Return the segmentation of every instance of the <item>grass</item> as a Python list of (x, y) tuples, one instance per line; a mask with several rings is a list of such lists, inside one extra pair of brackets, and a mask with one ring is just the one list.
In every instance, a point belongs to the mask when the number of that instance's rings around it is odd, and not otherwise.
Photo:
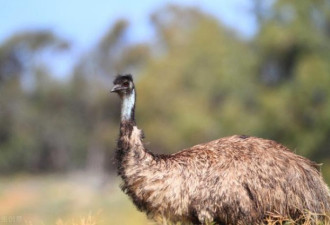
[(108, 224), (117, 225), (154, 225), (154, 223), (150, 222), (143, 213), (137, 211), (126, 195), (123, 194), (119, 188), (119, 179), (109, 177), (105, 180), (93, 174), (78, 174), (60, 175), (48, 175), (38, 176), (18, 175), (14, 177), (10, 177), (0, 178), (0, 222), (4, 222), (4, 224), (53, 225), (110, 225)]
[[(0, 223), (4, 224), (19, 225), (114, 225), (157, 225), (152, 221), (148, 220), (144, 214), (138, 211), (129, 200), (127, 196), (123, 194), (119, 188), (119, 179), (112, 177), (103, 178), (94, 174), (75, 173), (66, 175), (44, 175), (40, 176), (24, 175), (19, 175), (0, 178)], [(293, 225), (298, 223), (292, 220), (279, 218), (268, 221), (267, 225)], [(319, 221), (313, 221), (310, 213), (300, 225), (309, 225), (313, 224), (322, 225), (330, 225), (330, 222), (323, 223)], [(181, 225), (164, 221), (161, 225)]]

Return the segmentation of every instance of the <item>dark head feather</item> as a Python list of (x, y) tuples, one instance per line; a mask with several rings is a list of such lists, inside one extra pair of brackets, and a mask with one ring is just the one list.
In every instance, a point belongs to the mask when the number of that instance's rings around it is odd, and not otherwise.
[(133, 79), (131, 74), (119, 75), (121, 74), (117, 75), (113, 83), (114, 84), (119, 84), (123, 82), (124, 80), (128, 81), (126, 80), (133, 82)]

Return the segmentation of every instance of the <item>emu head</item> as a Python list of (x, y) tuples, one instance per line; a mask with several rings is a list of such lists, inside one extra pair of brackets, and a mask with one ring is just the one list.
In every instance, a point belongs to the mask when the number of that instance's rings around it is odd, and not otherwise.
[(131, 95), (134, 89), (134, 85), (132, 76), (129, 74), (127, 75), (118, 75), (113, 82), (114, 86), (111, 90), (111, 92), (116, 92), (121, 98), (125, 96), (126, 95)]

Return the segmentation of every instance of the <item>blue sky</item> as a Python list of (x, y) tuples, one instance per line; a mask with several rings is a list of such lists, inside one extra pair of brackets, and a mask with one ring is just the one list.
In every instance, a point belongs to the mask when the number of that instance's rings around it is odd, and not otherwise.
[(151, 0), (129, 1), (123, 0), (119, 1), (109, 0), (58, 0), (54, 1), (44, 0), (0, 0), (0, 13), (1, 17), (0, 24), (0, 42), (20, 30), (45, 28), (54, 30), (61, 35), (67, 37), (83, 47), (89, 45), (104, 33), (103, 32), (118, 18), (127, 18), (131, 23), (131, 31), (137, 39), (137, 41), (147, 39), (151, 32), (148, 19), (151, 12), (160, 7), (168, 3), (191, 6), (195, 6), (215, 16), (225, 24), (232, 27), (247, 36), (252, 36), (256, 29), (256, 25), (253, 17), (250, 13), (251, 5), (251, 0), (210, 1), (183, 0), (179, 1), (165, 1)]
[(143, 41), (152, 39), (152, 29), (150, 25), (149, 18), (150, 13), (163, 6), (169, 3), (187, 6), (194, 6), (216, 17), (224, 24), (236, 30), (245, 37), (251, 37), (255, 33), (257, 28), (254, 17), (251, 13), (251, 0), (185, 0), (175, 1), (145, 0), (133, 1), (121, 0), (117, 1), (113, 0), (58, 0), (54, 1), (44, 0), (0, 0), (0, 44), (2, 42), (18, 31), (42, 29), (50, 29), (73, 43), (73, 51), (78, 52), (84, 52), (93, 46), (97, 41), (118, 18), (126, 18), (130, 23), (129, 36), (133, 38), (133, 42)]

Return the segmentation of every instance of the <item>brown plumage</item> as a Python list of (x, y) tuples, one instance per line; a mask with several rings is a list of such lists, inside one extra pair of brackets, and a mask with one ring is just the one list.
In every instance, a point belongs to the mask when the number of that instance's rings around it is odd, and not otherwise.
[(164, 218), (174, 222), (178, 221), (191, 224), (204, 224), (211, 222), (218, 224), (250, 224), (261, 223), (267, 218), (274, 216), (297, 219), (307, 212), (322, 213), (330, 211), (330, 192), (319, 171), (316, 163), (295, 154), (282, 145), (270, 140), (253, 137), (234, 135), (191, 147), (175, 154), (167, 155), (155, 155), (147, 151), (142, 140), (142, 132), (137, 128), (134, 117), (135, 101), (135, 90), (133, 80), (130, 74), (116, 77), (112, 92), (117, 92), (122, 100), (122, 111), (117, 153), (118, 172), (123, 180), (122, 188), (131, 198), (140, 211), (145, 211), (152, 219)]

